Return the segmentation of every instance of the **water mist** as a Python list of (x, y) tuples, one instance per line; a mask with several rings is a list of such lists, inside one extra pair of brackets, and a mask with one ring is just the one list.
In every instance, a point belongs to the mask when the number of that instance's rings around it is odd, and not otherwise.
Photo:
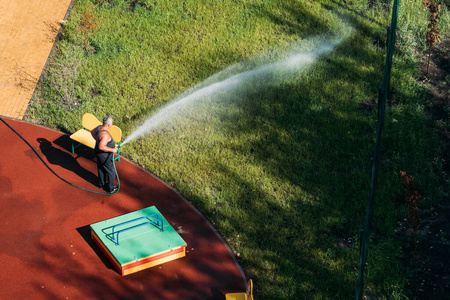
[(278, 61), (270, 62), (236, 74), (236, 70), (245, 69), (246, 63), (236, 64), (210, 77), (201, 83), (179, 96), (175, 98), (155, 113), (126, 138), (122, 145), (123, 145), (149, 132), (159, 126), (171, 120), (177, 115), (181, 114), (186, 106), (219, 92), (231, 93), (243, 87), (243, 84), (256, 83), (270, 83), (270, 81), (288, 79), (295, 72), (308, 70), (319, 57), (333, 50), (339, 43), (341, 39), (337, 39), (324, 41), (324, 38), (317, 37), (307, 41), (310, 48), (308, 51), (302, 50), (299, 45), (295, 45), (288, 55)]

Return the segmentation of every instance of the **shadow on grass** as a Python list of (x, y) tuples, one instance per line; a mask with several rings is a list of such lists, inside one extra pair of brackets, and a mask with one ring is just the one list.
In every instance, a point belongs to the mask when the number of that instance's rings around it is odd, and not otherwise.
[[(366, 211), (369, 177), (369, 159), (373, 152), (376, 114), (361, 112), (360, 103), (377, 96), (377, 87), (381, 83), (384, 57), (365, 51), (355, 36), (346, 41), (333, 53), (320, 63), (323, 69), (319, 74), (315, 71), (296, 81), (275, 86), (255, 86), (236, 100), (228, 101), (226, 105), (237, 107), (244, 118), (221, 116), (221, 129), (224, 135), (246, 143), (238, 144), (223, 142), (218, 147), (226, 148), (244, 160), (252, 162), (278, 181), (285, 182), (302, 191), (285, 194), (285, 198), (278, 198), (261, 187), (258, 178), (250, 179), (234, 172), (235, 165), (231, 166), (216, 158), (209, 167), (226, 178), (214, 184), (219, 191), (233, 189), (233, 199), (221, 199), (211, 206), (203, 197), (193, 194), (189, 186), (183, 186), (179, 189), (200, 208), (211, 221), (220, 224), (218, 228), (236, 252), (243, 251), (240, 262), (246, 271), (248, 277), (257, 279), (260, 294), (266, 299), (317, 299), (348, 298), (353, 296), (358, 262), (358, 246), (355, 242), (341, 247), (341, 238), (354, 239), (363, 225)], [(237, 233), (245, 247), (236, 242)], [(213, 145), (209, 152), (216, 152)]]

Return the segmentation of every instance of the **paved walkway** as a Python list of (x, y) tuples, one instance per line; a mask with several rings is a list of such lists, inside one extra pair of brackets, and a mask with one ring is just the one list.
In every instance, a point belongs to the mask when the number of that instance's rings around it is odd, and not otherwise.
[(0, 77), (0, 115), (18, 119), (23, 118), (40, 76), (48, 58), (61, 25), (61, 21), (64, 19), (72, 0), (0, 0), (0, 64), (1, 68)]
[[(244, 277), (230, 252), (221, 239), (199, 213), (175, 191), (149, 173), (124, 159), (116, 163), (121, 185), (120, 191), (113, 196), (100, 195), (78, 189), (62, 181), (46, 168), (35, 153), (12, 131), (0, 120), (0, 135), (2, 139), (0, 146), (0, 284), (0, 299), (143, 299), (186, 300), (223, 299), (226, 292), (245, 291)], [(187, 252), (185, 257), (123, 277), (118, 273), (90, 237), (89, 225), (104, 220), (155, 205), (187, 243)], [(4, 120), (23, 136), (51, 167), (54, 171), (65, 179), (84, 188), (96, 190), (96, 164), (92, 159), (92, 150), (77, 148), (80, 155), (70, 153), (70, 137), (58, 132), (16, 120)]]

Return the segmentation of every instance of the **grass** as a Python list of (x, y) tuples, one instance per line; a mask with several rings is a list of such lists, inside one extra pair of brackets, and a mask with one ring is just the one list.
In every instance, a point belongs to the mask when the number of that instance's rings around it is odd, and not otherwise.
[[(309, 69), (292, 73), (289, 77), (274, 72), (274, 80), (251, 81), (234, 92), (211, 94), (187, 109), (178, 118), (123, 147), (121, 153), (174, 187), (200, 210), (214, 225), (231, 247), (248, 277), (255, 281), (257, 299), (348, 299), (354, 295), (359, 255), (358, 232), (363, 227), (368, 196), (369, 162), (375, 142), (376, 112), (373, 106), (382, 77), (385, 57), (383, 40), (390, 17), (391, 4), (367, 8), (366, 1), (353, 0), (346, 5), (333, 1), (283, 1), (279, 0), (213, 1), (208, 0), (162, 1), (78, 0), (71, 12), (48, 68), (28, 111), (28, 120), (68, 132), (78, 129), (82, 114), (88, 111), (98, 116), (111, 115), (126, 137), (154, 112), (179, 95), (232, 64), (243, 71), (285, 57), (293, 46), (314, 49), (310, 36), (344, 36), (343, 41), (330, 53), (317, 60)], [(422, 196), (421, 206), (428, 207), (441, 198), (442, 148), (430, 122), (425, 116), (423, 107), (429, 91), (415, 81), (417, 62), (413, 53), (422, 43), (420, 37), (427, 28), (420, 27), (426, 17), (410, 2), (401, 5), (399, 20), (399, 43), (394, 62), (392, 86), (395, 91), (394, 101), (387, 111), (383, 141), (384, 153), (377, 193), (366, 280), (367, 290), (378, 299), (391, 299), (407, 293), (408, 272), (402, 268), (400, 243), (394, 233), (398, 221), (406, 217), (406, 205), (399, 177), (400, 170), (414, 175)], [(68, 86), (73, 78), (76, 86), (71, 97), (62, 98), (51, 79), (61, 74), (60, 66), (74, 64), (70, 50), (76, 53), (77, 70), (66, 69)], [(99, 26), (89, 37), (88, 48), (79, 26), (86, 6), (91, 7)], [(442, 16), (441, 33), (449, 26), (447, 11)]]

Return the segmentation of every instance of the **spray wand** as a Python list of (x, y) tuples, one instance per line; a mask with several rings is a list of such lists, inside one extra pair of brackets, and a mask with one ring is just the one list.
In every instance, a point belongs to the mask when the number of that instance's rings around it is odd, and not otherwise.
[(121, 145), (119, 141), (118, 145), (117, 160), (120, 161), (120, 149), (122, 145)]

